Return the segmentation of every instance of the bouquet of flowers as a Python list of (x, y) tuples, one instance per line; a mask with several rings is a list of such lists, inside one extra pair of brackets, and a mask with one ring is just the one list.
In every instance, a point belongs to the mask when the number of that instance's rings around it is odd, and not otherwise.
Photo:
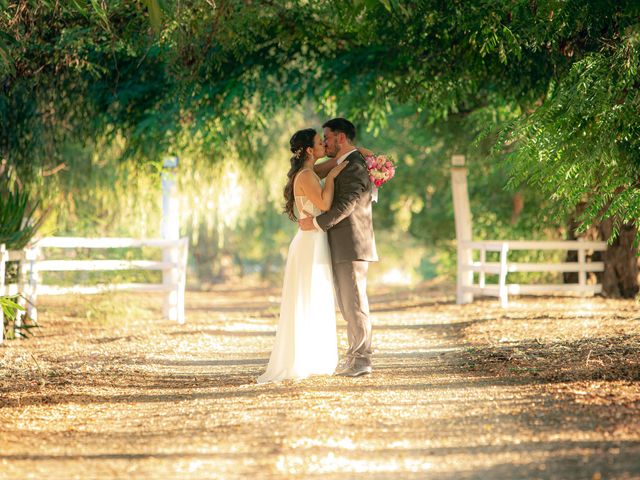
[(377, 189), (394, 177), (395, 173), (395, 167), (392, 161), (385, 155), (371, 155), (365, 157), (366, 164), (369, 172), (370, 179), (374, 185), (373, 190), (373, 201), (377, 203), (378, 193)]

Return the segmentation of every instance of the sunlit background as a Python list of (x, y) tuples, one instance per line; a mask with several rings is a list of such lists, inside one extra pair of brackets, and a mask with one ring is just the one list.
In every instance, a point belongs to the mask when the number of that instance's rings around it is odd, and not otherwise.
[[(446, 135), (415, 122), (416, 112), (398, 108), (381, 129), (359, 125), (357, 144), (391, 156), (397, 165), (396, 177), (381, 188), (378, 202), (373, 207), (377, 243), (381, 261), (370, 268), (370, 284), (411, 285), (437, 277), (453, 279), (455, 271), (454, 243), (455, 235), (449, 173), (450, 155), (465, 148), (470, 166), (470, 190), (476, 235), (480, 238), (556, 237), (564, 232), (560, 226), (537, 226), (542, 201), (534, 191), (509, 191), (504, 188), (506, 173), (502, 165), (485, 160), (486, 151), (469, 140), (471, 133), (459, 130), (454, 121)], [(171, 152), (180, 158), (175, 175), (179, 193), (181, 234), (190, 238), (189, 272), (189, 288), (202, 288), (214, 283), (244, 281), (279, 285), (289, 243), (298, 227), (282, 212), (284, 187), (289, 164), (288, 139), (298, 128), (315, 127), (320, 133), (325, 105), (308, 103), (303, 108), (278, 112), (264, 129), (245, 132), (253, 146), (250, 163), (229, 141), (228, 148), (204, 149), (196, 136), (184, 138), (184, 148)], [(161, 161), (143, 163), (117, 160), (122, 153), (117, 141), (88, 147), (76, 146), (59, 171), (41, 179), (51, 206), (40, 234), (63, 236), (122, 236), (146, 238), (159, 236), (162, 212)], [(91, 273), (95, 280), (110, 278), (148, 278), (159, 274), (152, 272)], [(49, 274), (71, 281), (75, 274)], [(525, 206), (514, 213), (516, 196)]]

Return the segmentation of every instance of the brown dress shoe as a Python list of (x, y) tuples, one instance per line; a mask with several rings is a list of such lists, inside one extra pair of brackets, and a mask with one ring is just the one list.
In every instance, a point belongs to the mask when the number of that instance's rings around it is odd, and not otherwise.
[(341, 376), (353, 377), (357, 377), (373, 373), (372, 372), (372, 367), (369, 365), (359, 365), (355, 364), (348, 368), (336, 373), (336, 375)]

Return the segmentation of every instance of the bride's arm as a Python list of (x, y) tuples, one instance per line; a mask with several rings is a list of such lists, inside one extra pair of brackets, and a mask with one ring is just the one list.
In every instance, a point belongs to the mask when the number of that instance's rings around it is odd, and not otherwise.
[(302, 172), (299, 177), (298, 182), (301, 187), (304, 194), (316, 207), (325, 212), (330, 209), (333, 201), (334, 191), (334, 181), (336, 176), (347, 166), (348, 162), (344, 161), (340, 165), (333, 168), (327, 173), (324, 188), (321, 186), (316, 177), (309, 172)]
[[(337, 161), (335, 157), (314, 166), (314, 172), (321, 178), (325, 178), (332, 168), (336, 167)], [(357, 150), (365, 157), (374, 155), (374, 152), (370, 150), (363, 147), (358, 147)]]
[(335, 167), (337, 162), (337, 158), (332, 158), (328, 160), (319, 164), (314, 165), (314, 172), (321, 178), (325, 178), (331, 170), (331, 169)]

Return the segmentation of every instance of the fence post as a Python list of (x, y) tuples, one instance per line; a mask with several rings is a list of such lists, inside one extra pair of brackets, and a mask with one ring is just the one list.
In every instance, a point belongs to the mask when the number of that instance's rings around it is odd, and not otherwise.
[(24, 316), (28, 315), (27, 311), (29, 298), (28, 291), (28, 286), (25, 272), (26, 270), (26, 264), (25, 259), (27, 250), (26, 248), (22, 250), (19, 260), (17, 281), (19, 295), (17, 303), (25, 309), (22, 311), (18, 311), (16, 315), (16, 321), (20, 324), (22, 324), (22, 320)]
[[(578, 281), (580, 288), (580, 295), (585, 297), (586, 293), (586, 270), (585, 272), (586, 264), (586, 253), (584, 249), (581, 244), (578, 248)], [(578, 239), (581, 243), (584, 239)]]
[(487, 248), (483, 247), (480, 250), (480, 262), (482, 269), (479, 274), (479, 285), (481, 288), (485, 288), (486, 276), (484, 268), (486, 263), (486, 249)]
[[(162, 181), (162, 206), (163, 214), (161, 228), (161, 237), (166, 240), (179, 240), (179, 202), (175, 174), (179, 162), (177, 157), (166, 157), (163, 162)], [(163, 284), (166, 290), (166, 294), (164, 302), (164, 318), (174, 321), (178, 320), (178, 300), (177, 295), (179, 275), (179, 247), (176, 243), (163, 248), (163, 262), (173, 264), (170, 268), (163, 269)]]
[(188, 238), (184, 237), (180, 241), (178, 265), (178, 281), (176, 286), (177, 288), (177, 320), (179, 324), (185, 324), (185, 300), (186, 278), (188, 251)]
[(465, 268), (472, 263), (472, 252), (464, 243), (472, 240), (471, 221), (471, 214), (470, 210), (467, 186), (467, 170), (465, 167), (465, 157), (462, 155), (453, 155), (451, 161), (451, 168), (452, 190), (454, 210), (457, 252), (457, 277), (456, 300), (457, 304), (469, 303), (473, 301), (473, 293), (465, 291), (465, 287), (473, 285), (473, 271)]
[(507, 272), (508, 266), (507, 259), (509, 248), (508, 242), (503, 242), (501, 247), (500, 256), (500, 262), (499, 285), (499, 295), (501, 307), (505, 308), (508, 307), (508, 291), (506, 282)]
[[(36, 262), (42, 257), (41, 248), (37, 247), (33, 247), (25, 250), (25, 263), (28, 264), (28, 268), (25, 272), (27, 278), (26, 313), (28, 318), (32, 320), (34, 324), (37, 324), (37, 319), (38, 315), (37, 308), (37, 296), (38, 284), (42, 283), (42, 277), (40, 273), (37, 269)], [(21, 265), (22, 270), (23, 265)]]
[[(5, 293), (5, 285), (6, 263), (8, 255), (5, 244), (0, 244), (0, 291), (2, 297)], [(4, 311), (0, 306), (0, 344), (3, 343), (4, 337)]]

